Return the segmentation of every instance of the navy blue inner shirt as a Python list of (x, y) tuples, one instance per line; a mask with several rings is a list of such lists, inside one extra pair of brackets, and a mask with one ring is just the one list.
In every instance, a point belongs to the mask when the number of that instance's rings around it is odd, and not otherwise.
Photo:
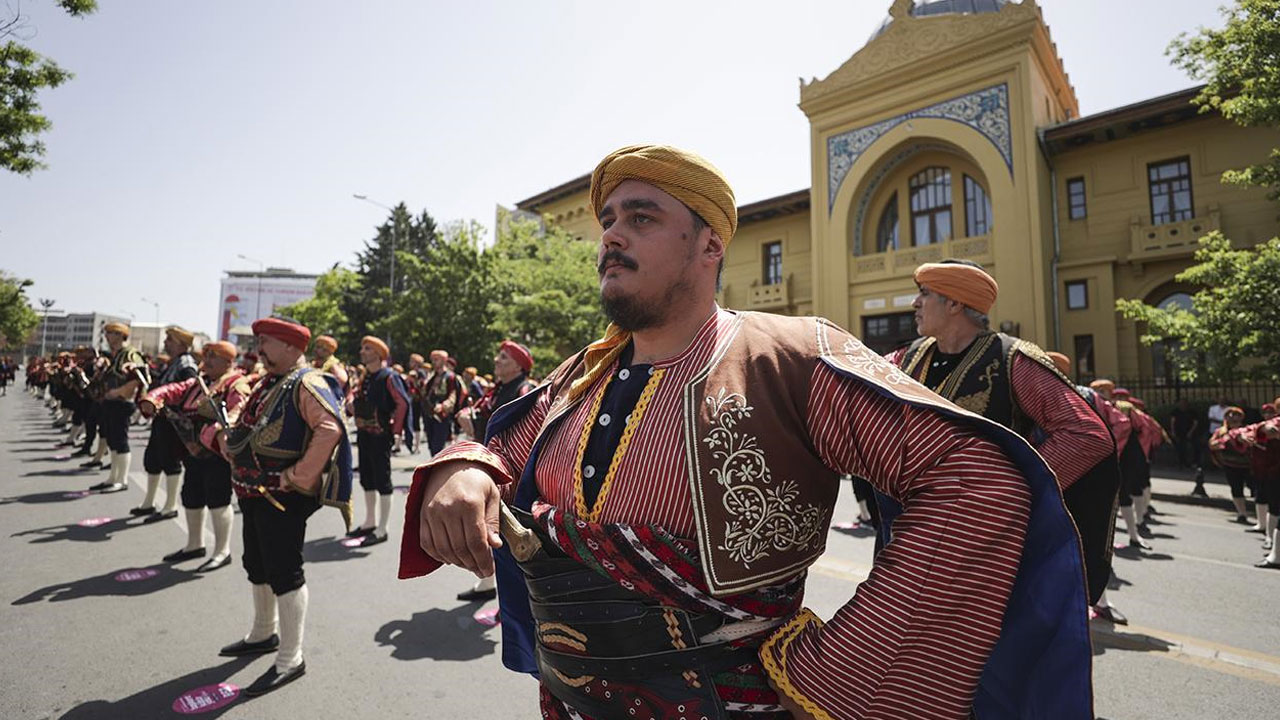
[(634, 352), (633, 344), (629, 342), (619, 356), (617, 369), (613, 370), (612, 376), (601, 403), (599, 413), (593, 422), (589, 439), (582, 461), (582, 475), (583, 495), (587, 508), (593, 509), (595, 505), (611, 462), (619, 444), (628, 420), (654, 370), (651, 364), (631, 364)]

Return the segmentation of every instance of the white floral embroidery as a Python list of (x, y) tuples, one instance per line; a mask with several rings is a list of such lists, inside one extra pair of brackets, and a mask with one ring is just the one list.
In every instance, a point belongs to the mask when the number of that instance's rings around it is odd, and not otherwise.
[(731, 559), (749, 568), (751, 563), (769, 556), (771, 552), (815, 547), (822, 539), (822, 513), (814, 504), (796, 508), (794, 503), (801, 493), (795, 481), (774, 479), (755, 436), (734, 431), (739, 422), (750, 417), (753, 409), (741, 394), (727, 392), (723, 387), (716, 395), (705, 398), (713, 417), (710, 429), (703, 440), (720, 466), (709, 469), (711, 477), (726, 491), (721, 501), (729, 517), (723, 543), (717, 548), (728, 552)]
[(882, 379), (885, 383), (895, 386), (915, 383), (912, 379), (898, 368), (881, 356), (869, 350), (866, 346), (852, 338), (847, 338), (842, 348), (847, 363), (858, 373)]

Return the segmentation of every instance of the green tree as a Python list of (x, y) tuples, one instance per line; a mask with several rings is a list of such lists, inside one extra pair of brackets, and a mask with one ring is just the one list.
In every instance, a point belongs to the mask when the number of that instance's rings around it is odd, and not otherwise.
[[(277, 309), (277, 313), (298, 320), (309, 328), (314, 336), (329, 335), (342, 342), (345, 338), (349, 343), (352, 333), (348, 318), (341, 308), (342, 299), (357, 291), (361, 281), (360, 277), (355, 271), (336, 265), (317, 279), (314, 297)], [(342, 357), (352, 354), (355, 348), (349, 344), (341, 345)]]
[[(1222, 10), (1227, 22), (1220, 31), (1202, 28), (1193, 35), (1182, 34), (1167, 49), (1175, 65), (1185, 70), (1194, 79), (1205, 81), (1205, 87), (1193, 101), (1204, 112), (1219, 112), (1224, 117), (1244, 127), (1280, 127), (1280, 0), (1240, 0), (1233, 6)], [(1267, 161), (1224, 173), (1223, 181), (1237, 185), (1266, 187), (1272, 200), (1280, 198), (1280, 149), (1273, 149)]]
[(390, 313), (373, 324), (378, 334), (390, 334), (401, 351), (394, 354), (402, 361), (413, 351), (425, 353), (434, 348), (446, 349), (462, 367), (469, 365), (485, 368), (490, 365), (496, 339), (489, 326), (492, 312), (489, 304), (496, 290), (493, 280), (493, 256), (480, 248), (485, 228), (474, 222), (451, 224), (421, 251), (397, 251), (397, 276), (403, 275), (403, 285), (398, 285), (398, 292)]
[(603, 334), (606, 322), (599, 304), (599, 279), (595, 268), (596, 248), (593, 244), (575, 239), (561, 228), (548, 224), (544, 232), (535, 221), (512, 221), (498, 224), (503, 228), (490, 252), (494, 255), (495, 295), (489, 306), (493, 318), (490, 324), (496, 338), (510, 338), (528, 346), (534, 356), (536, 374), (543, 375), (557, 367), (563, 360)]
[(1162, 341), (1174, 349), (1181, 377), (1188, 381), (1229, 381), (1246, 377), (1280, 380), (1280, 325), (1280, 237), (1248, 249), (1234, 249), (1224, 235), (1216, 231), (1202, 238), (1195, 256), (1195, 264), (1176, 276), (1178, 281), (1193, 284), (1202, 288), (1192, 295), (1193, 310), (1156, 308), (1135, 300), (1119, 300), (1116, 307), (1123, 316), (1146, 324), (1146, 330), (1141, 339), (1146, 345)]
[[(0, 5), (0, 167), (19, 174), (29, 174), (46, 166), (40, 159), (44, 155), (45, 147), (39, 136), (51, 127), (51, 122), (42, 114), (37, 95), (43, 89), (57, 87), (72, 77), (71, 73), (61, 68), (52, 60), (41, 55), (22, 43), (33, 35), (26, 16), (22, 14), (19, 3)], [(97, 10), (96, 0), (57, 0), (57, 4), (72, 16), (81, 17)]]
[(32, 308), (24, 289), (32, 284), (30, 280), (18, 278), (0, 270), (0, 348), (15, 348), (22, 345), (39, 323), (39, 315)]

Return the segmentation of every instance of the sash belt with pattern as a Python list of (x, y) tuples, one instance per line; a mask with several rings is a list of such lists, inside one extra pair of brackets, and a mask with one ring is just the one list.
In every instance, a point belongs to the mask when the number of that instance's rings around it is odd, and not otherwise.
[[(632, 572), (615, 577), (566, 554), (531, 514), (515, 509), (516, 516), (542, 539), (542, 550), (519, 566), (525, 577), (538, 638), (537, 657), (541, 682), (551, 694), (578, 712), (596, 719), (680, 716), (713, 720), (774, 717), (781, 709), (764, 681), (757, 653), (759, 645), (782, 620), (743, 622), (717, 611), (698, 612), (682, 606), (681, 598), (654, 596), (631, 589), (649, 584)], [(557, 533), (557, 538), (586, 550), (602, 548), (601, 538), (592, 536), (595, 529), (605, 527), (562, 518), (574, 529)], [(605, 556), (596, 558), (597, 568), (621, 570), (618, 565)], [(731, 626), (746, 626), (748, 633), (726, 632)], [(787, 597), (782, 605), (789, 605), (798, 598)], [(722, 687), (728, 680), (739, 687)]]

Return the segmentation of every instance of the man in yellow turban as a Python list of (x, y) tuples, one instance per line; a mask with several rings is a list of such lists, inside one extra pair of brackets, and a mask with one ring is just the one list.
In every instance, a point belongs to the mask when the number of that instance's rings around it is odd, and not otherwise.
[[(994, 423), (968, 415), (913, 382), (890, 382), (900, 374), (847, 333), (823, 320), (721, 310), (715, 300), (719, 268), (738, 221), (734, 195), (723, 175), (705, 159), (674, 147), (629, 146), (607, 156), (592, 173), (590, 200), (602, 229), (597, 259), (602, 305), (612, 323), (606, 335), (550, 373), (540, 386), (493, 410), (485, 443), (459, 441), (416, 470), (408, 501), (399, 575), (410, 578), (453, 563), (484, 578), (497, 572), (506, 666), (540, 675), (543, 718), (620, 717), (640, 705), (647, 716), (726, 717), (747, 702), (770, 714), (815, 707), (820, 717), (968, 717), (970, 705), (985, 718), (988, 699), (1003, 709), (1047, 702), (1065, 718), (1088, 717), (1090, 652), (1078, 541), (1047, 466), (1027, 445)], [(806, 569), (822, 553), (842, 474), (865, 477), (890, 513), (882, 559), (846, 606), (825, 625), (800, 607)], [(949, 679), (921, 695), (901, 680), (937, 673), (941, 656)], [(1004, 627), (1011, 638), (1053, 636), (1056, 642), (994, 649)], [(979, 678), (990, 661), (1002, 669), (999, 681), (978, 693)], [(984, 512), (983, 522), (954, 523), (957, 507)], [(1036, 569), (1052, 586), (1033, 586), (1021, 570)], [(500, 497), (513, 507), (499, 537)], [(751, 686), (716, 684), (728, 670)], [(624, 633), (609, 630), (615, 617), (628, 617)], [(912, 653), (879, 652), (910, 643)]]

